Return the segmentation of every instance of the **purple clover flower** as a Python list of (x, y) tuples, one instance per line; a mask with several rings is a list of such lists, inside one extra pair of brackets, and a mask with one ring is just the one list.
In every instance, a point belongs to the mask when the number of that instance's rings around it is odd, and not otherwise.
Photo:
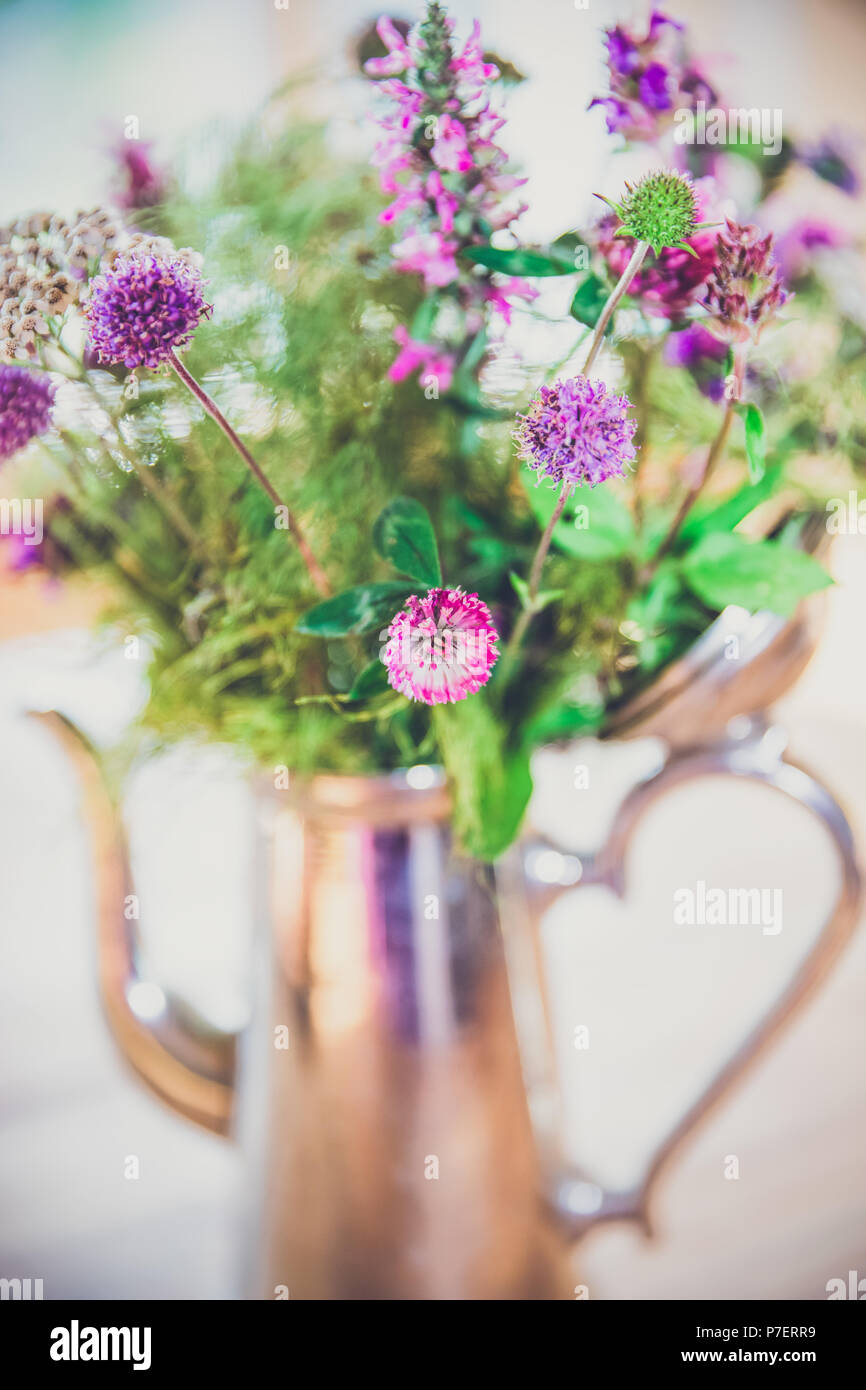
[(201, 276), (193, 266), (181, 259), (164, 260), (148, 255), (139, 257), (118, 258), (110, 270), (92, 281), (84, 311), (88, 322), (90, 342), (102, 361), (121, 363), (129, 369), (140, 367), (156, 368), (169, 359), (174, 349), (187, 345), (202, 317), (211, 315), (212, 307), (205, 302)]
[(55, 388), (45, 376), (27, 367), (0, 365), (0, 461), (8, 458), (24, 447), (31, 439), (45, 433), (50, 427), (55, 394)]
[(626, 415), (631, 403), (626, 395), (616, 396), (600, 381), (578, 376), (557, 382), (552, 386), (542, 385), (527, 414), (519, 417), (519, 424), (514, 436), (519, 446), (519, 457), (537, 472), (539, 483), (544, 476), (558, 483), (594, 486), (612, 477), (622, 476), (627, 465), (634, 461), (636, 453), (632, 440), (638, 423)]
[(409, 698), (430, 705), (457, 702), (478, 691), (488, 680), (499, 654), (497, 647), (498, 637), (488, 606), (475, 594), (468, 594), (460, 589), (432, 588), (424, 597), (410, 596), (390, 624), (387, 642), (381, 654), (392, 687)]

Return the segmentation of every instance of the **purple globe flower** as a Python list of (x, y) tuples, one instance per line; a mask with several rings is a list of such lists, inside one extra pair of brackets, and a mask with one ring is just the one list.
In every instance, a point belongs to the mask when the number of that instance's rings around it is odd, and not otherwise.
[(168, 360), (174, 350), (187, 344), (202, 317), (210, 315), (212, 307), (205, 302), (201, 276), (193, 266), (181, 259), (163, 260), (151, 255), (118, 258), (111, 270), (93, 280), (84, 310), (89, 326), (90, 343), (103, 361), (122, 364), (131, 369), (141, 367), (155, 368)]
[(55, 388), (45, 376), (31, 369), (0, 364), (0, 461), (8, 458), (22, 448), (33, 438), (46, 432), (50, 426), (55, 393)]
[(625, 414), (632, 404), (627, 397), (611, 394), (602, 382), (580, 376), (541, 387), (527, 414), (519, 417), (519, 424), (514, 436), (519, 446), (519, 457), (538, 473), (538, 479), (548, 477), (559, 483), (593, 486), (610, 478), (623, 475), (626, 465), (634, 461), (637, 452), (631, 442), (638, 423)]

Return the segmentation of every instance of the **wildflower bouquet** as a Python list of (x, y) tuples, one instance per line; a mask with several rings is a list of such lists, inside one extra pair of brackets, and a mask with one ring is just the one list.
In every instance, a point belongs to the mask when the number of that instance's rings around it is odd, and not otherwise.
[[(530, 754), (541, 742), (604, 731), (609, 715), (685, 650), (727, 604), (786, 613), (831, 580), (803, 542), (803, 523), (864, 459), (856, 412), (866, 345), (863, 323), (819, 274), (820, 248), (844, 246), (842, 230), (795, 221), (778, 237), (757, 222), (793, 170), (855, 192), (857, 174), (839, 151), (677, 142), (678, 115), (704, 113), (719, 100), (673, 19), (654, 11), (645, 34), (618, 27), (606, 34), (610, 91), (599, 99), (611, 135), (652, 149), (650, 171), (629, 183), (612, 180), (603, 211), (541, 248), (520, 240), (521, 184), (504, 151), (499, 90), (520, 75), (483, 51), (478, 26), (460, 42), (441, 4), (432, 0), (414, 30), (382, 18), (366, 78), (375, 85), (375, 179), (332, 153), (325, 130), (288, 118), (283, 97), (234, 151), (208, 193), (194, 198), (136, 158), (122, 214), (37, 215), (0, 230), (0, 460), (34, 442), (24, 461), (47, 501), (44, 543), (15, 562), (97, 572), (115, 591), (114, 629), (148, 639), (151, 693), (144, 724), (161, 736), (227, 739), (266, 767), (365, 772), (440, 760), (453, 783), (455, 827), (467, 852), (493, 859), (516, 834), (531, 789)], [(547, 325), (574, 338), (557, 369), (525, 350), (526, 328)], [(753, 171), (749, 220), (726, 198), (725, 173), (736, 164)], [(806, 320), (828, 346), (820, 364), (799, 362)]]

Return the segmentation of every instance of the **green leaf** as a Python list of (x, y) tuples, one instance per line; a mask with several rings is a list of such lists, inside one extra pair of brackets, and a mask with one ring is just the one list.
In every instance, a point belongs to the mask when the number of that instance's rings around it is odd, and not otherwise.
[(580, 489), (571, 499), (572, 520), (564, 524), (563, 530), (568, 532), (568, 544), (560, 533), (561, 523), (554, 533), (554, 541), (572, 554), (588, 559), (607, 559), (620, 557), (632, 551), (635, 540), (634, 524), (629, 510), (616, 494), (602, 484), (592, 488)]
[(574, 263), (561, 257), (555, 258), (541, 252), (520, 248), (504, 249), (491, 246), (473, 246), (465, 249), (461, 254), (467, 259), (491, 270), (517, 276), (530, 277), (541, 277), (562, 276), (576, 273)]
[(527, 468), (523, 468), (521, 472), (521, 480), (524, 487), (531, 510), (542, 529), (546, 526), (555, 508), (559, 493), (559, 489), (544, 482), (536, 482), (535, 474)]
[(832, 579), (812, 556), (776, 541), (750, 542), (738, 534), (713, 533), (704, 537), (686, 556), (682, 564), (682, 574), (694, 593), (713, 610), (721, 611), (727, 604), (735, 604), (752, 611), (769, 610), (786, 616), (792, 613), (801, 599), (832, 584)]
[(466, 410), (469, 415), (484, 418), (487, 408), (478, 379), (478, 370), (488, 349), (487, 332), (483, 327), (473, 338), (466, 353), (456, 371), (447, 398), (453, 404), (460, 403)]
[(672, 608), (683, 592), (682, 580), (677, 570), (676, 562), (668, 560), (662, 562), (646, 589), (631, 600), (628, 606), (628, 617), (645, 631), (651, 633), (670, 625)]
[(528, 751), (524, 747), (516, 750), (507, 746), (506, 733), (482, 692), (455, 704), (435, 706), (433, 715), (440, 751), (452, 788), (454, 826), (462, 848), (473, 857), (487, 861), (495, 859), (507, 848), (518, 832), (532, 788)]
[(534, 612), (539, 612), (553, 602), (563, 597), (566, 591), (563, 589), (557, 589), (553, 590), (540, 590), (536, 596), (534, 607)]
[(482, 328), (475, 335), (460, 363), (457, 375), (463, 374), (467, 376), (473, 376), (488, 349), (488, 337), (486, 328)]
[(487, 532), (489, 523), (461, 498), (453, 494), (445, 500), (446, 512), (449, 520), (474, 532)]
[(409, 595), (410, 586), (404, 583), (388, 582), (357, 586), (319, 604), (307, 612), (296, 626), (297, 632), (322, 637), (336, 637), (362, 633), (386, 626)]
[(766, 472), (766, 453), (764, 420), (761, 412), (755, 403), (738, 404), (736, 408), (744, 421), (746, 450), (748, 459), (750, 480), (753, 484), (760, 482)]
[(630, 623), (636, 624), (638, 632), (626, 629), (626, 634), (635, 642), (638, 661), (643, 672), (651, 672), (667, 662), (676, 651), (681, 650), (706, 627), (706, 611), (686, 586), (676, 560), (670, 558), (662, 562), (648, 587), (629, 602), (627, 613)]
[(554, 255), (563, 259), (568, 258), (577, 269), (575, 257), (578, 249), (585, 248), (587, 256), (589, 255), (589, 247), (587, 241), (577, 231), (571, 230), (557, 236), (550, 244), (550, 250)]
[(783, 476), (783, 465), (777, 464), (765, 472), (759, 481), (746, 485), (720, 504), (700, 510), (694, 509), (682, 527), (678, 541), (677, 549), (688, 546), (706, 533), (717, 531), (730, 532), (761, 503), (773, 495)]
[(561, 703), (544, 711), (530, 723), (527, 733), (528, 739), (534, 746), (564, 739), (569, 739), (594, 734), (600, 727), (605, 713), (602, 705), (576, 705)]
[(380, 514), (373, 526), (373, 542), (380, 555), (391, 563), (394, 568), (429, 587), (440, 586), (442, 576), (435, 535), (428, 513), (422, 505), (413, 498), (397, 497)]
[(355, 701), (365, 700), (385, 692), (390, 689), (387, 670), (382, 661), (376, 658), (358, 674), (349, 692), (349, 699)]
[[(570, 314), (574, 319), (594, 329), (610, 294), (608, 288), (600, 277), (590, 273), (577, 288), (570, 307)], [(605, 330), (606, 335), (611, 334), (613, 327), (612, 319)]]

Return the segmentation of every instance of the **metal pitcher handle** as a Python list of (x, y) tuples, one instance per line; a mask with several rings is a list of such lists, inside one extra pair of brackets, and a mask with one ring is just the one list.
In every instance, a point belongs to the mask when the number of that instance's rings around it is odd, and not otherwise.
[[(784, 731), (758, 717), (738, 721), (738, 733), (711, 747), (675, 752), (658, 772), (638, 784), (622, 802), (602, 851), (584, 859), (537, 835), (517, 845), (499, 866), (503, 924), (511, 990), (529, 1106), (539, 1150), (546, 1201), (575, 1239), (600, 1220), (631, 1218), (651, 1232), (649, 1204), (659, 1174), (682, 1143), (734, 1085), (824, 979), (854, 930), (863, 891), (851, 828), (839, 804), (825, 786), (786, 754)], [(621, 900), (625, 895), (625, 858), (633, 833), (648, 808), (673, 787), (692, 779), (722, 775), (748, 779), (772, 787), (810, 811), (826, 827), (838, 856), (841, 882), (837, 900), (796, 973), (651, 1155), (642, 1179), (627, 1191), (606, 1190), (566, 1160), (562, 1144), (561, 1102), (543, 980), (539, 923), (549, 906), (565, 893), (588, 884), (607, 886)]]
[(131, 1066), (156, 1094), (183, 1115), (217, 1134), (229, 1133), (233, 1101), (236, 1036), (218, 1030), (173, 998), (157, 983), (143, 977), (139, 970), (140, 950), (137, 920), (128, 920), (123, 909), (134, 892), (129, 854), (121, 816), (105, 775), (99, 753), (79, 728), (58, 711), (32, 713), (60, 742), (76, 770), (83, 796), (85, 817), (90, 833), (97, 895), (99, 985), (104, 1012), (114, 1038)]

